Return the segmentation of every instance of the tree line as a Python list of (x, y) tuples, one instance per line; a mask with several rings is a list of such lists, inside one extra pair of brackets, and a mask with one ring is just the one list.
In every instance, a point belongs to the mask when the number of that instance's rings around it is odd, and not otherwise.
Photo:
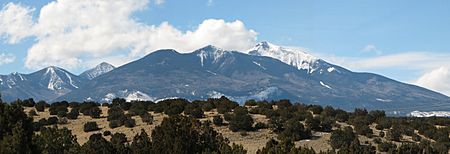
[[(149, 101), (140, 101), (128, 102), (120, 98), (114, 99), (111, 104), (106, 103), (102, 104), (94, 102), (70, 102), (65, 101), (49, 104), (43, 101), (36, 102), (32, 99), (18, 100), (7, 104), (0, 101), (0, 153), (165, 153), (247, 153), (241, 145), (230, 145), (229, 141), (213, 129), (212, 125), (221, 126), (227, 126), (231, 131), (243, 134), (248, 131), (257, 131), (261, 129), (269, 129), (277, 134), (277, 138), (269, 140), (264, 148), (259, 150), (258, 153), (374, 153), (378, 152), (399, 153), (447, 153), (450, 146), (449, 134), (450, 130), (450, 119), (434, 117), (430, 118), (396, 117), (387, 117), (383, 111), (375, 110), (356, 109), (350, 112), (328, 106), (311, 105), (292, 103), (288, 100), (268, 101), (259, 101), (249, 100), (242, 106), (225, 97), (202, 100), (190, 101), (183, 99), (174, 99), (166, 100), (156, 103)], [(103, 134), (93, 134), (85, 144), (79, 145), (71, 131), (65, 128), (59, 128), (55, 125), (67, 123), (67, 119), (77, 119), (80, 114), (97, 118), (106, 118), (111, 129), (123, 126), (132, 128), (136, 125), (133, 116), (140, 116), (146, 124), (152, 125), (154, 119), (150, 112), (169, 114), (160, 125), (155, 127), (150, 136), (143, 130), (134, 137), (132, 141), (127, 141), (125, 134), (119, 133), (112, 134), (106, 130)], [(329, 142), (333, 150), (325, 151), (315, 151), (309, 148), (295, 146), (294, 142), (306, 139), (313, 139), (313, 132), (323, 132), (332, 133)], [(43, 111), (47, 109), (53, 117), (33, 122), (33, 115)], [(205, 117), (204, 111), (217, 111), (220, 115), (213, 117), (212, 121), (201, 122), (197, 119)], [(269, 123), (255, 122), (251, 115), (258, 114), (264, 115), (269, 119)], [(87, 122), (84, 126), (84, 132), (94, 131), (99, 129), (95, 122)], [(107, 117), (101, 117), (100, 105), (108, 107)], [(361, 142), (358, 136), (365, 136), (374, 142), (369, 143)], [(34, 107), (36, 111), (32, 110), (27, 114), (23, 112), (23, 107)], [(404, 136), (412, 137), (413, 142), (406, 140)], [(111, 136), (110, 141), (106, 140), (103, 136)], [(375, 134), (372, 127), (381, 132)]]

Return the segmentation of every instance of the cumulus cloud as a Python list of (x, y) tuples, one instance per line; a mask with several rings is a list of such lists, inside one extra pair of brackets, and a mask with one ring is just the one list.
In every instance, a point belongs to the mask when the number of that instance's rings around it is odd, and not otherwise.
[(443, 92), (441, 93), (448, 95), (446, 96), (450, 96), (450, 68), (448, 67), (441, 67), (439, 68), (438, 68), (426, 73), (419, 78), (416, 82), (417, 85), (422, 86), (436, 91)]
[[(77, 69), (100, 59), (105, 59), (117, 66), (129, 62), (123, 60), (133, 60), (158, 49), (172, 48), (182, 52), (187, 52), (211, 44), (225, 49), (236, 50), (246, 50), (255, 43), (257, 34), (254, 30), (246, 28), (243, 22), (238, 20), (229, 22), (219, 19), (206, 19), (193, 30), (183, 31), (178, 29), (166, 22), (156, 25), (150, 25), (142, 23), (136, 20), (133, 14), (148, 7), (149, 0), (117, 0), (113, 1), (105, 0), (88, 1), (70, 0), (56, 0), (42, 7), (35, 22), (31, 17), (32, 9), (10, 3), (2, 9), (2, 12), (13, 12), (9, 10), (24, 10), (21, 16), (17, 15), (15, 20), (24, 20), (15, 24), (5, 24), (0, 27), (0, 34), (7, 36), (11, 43), (28, 36), (34, 36), (38, 40), (29, 48), (25, 62), (25, 66), (32, 69), (37, 69), (51, 65), (61, 66), (70, 69)], [(9, 30), (18, 24), (18, 30)], [(161, 3), (165, 2), (160, 0), (154, 3)], [(29, 32), (23, 34), (17, 31)], [(104, 57), (112, 58), (108, 60)]]
[(0, 12), (0, 36), (7, 39), (7, 43), (14, 44), (18, 42), (22, 39), (31, 35), (30, 31), (32, 26), (33, 26), (32, 18), (30, 14), (33, 10), (33, 9), (16, 4), (12, 3), (7, 3)]
[(10, 54), (0, 53), (0, 66), (2, 65), (11, 63), (15, 61), (16, 57), (14, 55)]

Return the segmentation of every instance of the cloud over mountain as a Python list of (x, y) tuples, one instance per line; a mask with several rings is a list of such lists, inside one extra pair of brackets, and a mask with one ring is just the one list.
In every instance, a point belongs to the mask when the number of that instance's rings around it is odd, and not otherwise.
[(450, 68), (445, 67), (441, 67), (439, 68), (438, 68), (426, 73), (417, 80), (416, 84), (433, 90), (439, 91), (449, 96), (450, 96)]
[(246, 28), (243, 22), (238, 20), (229, 22), (219, 19), (206, 19), (194, 29), (185, 31), (178, 29), (167, 22), (156, 25), (152, 25), (140, 22), (132, 15), (150, 6), (149, 0), (123, 0), (109, 1), (105, 0), (91, 1), (65, 0), (58, 0), (49, 3), (41, 8), (36, 19), (32, 18), (35, 9), (12, 3), (5, 5), (0, 13), (0, 34), (10, 43), (16, 43), (27, 37), (35, 37), (36, 41), (28, 50), (24, 65), (28, 68), (35, 69), (45, 66), (54, 65), (72, 69), (80, 68), (84, 65), (93, 63), (100, 57), (110, 57), (109, 61), (117, 66), (158, 49), (171, 48), (181, 51), (191, 51), (202, 46), (213, 44), (225, 49), (236, 50), (245, 50), (253, 46), (256, 40), (257, 33), (253, 30)]

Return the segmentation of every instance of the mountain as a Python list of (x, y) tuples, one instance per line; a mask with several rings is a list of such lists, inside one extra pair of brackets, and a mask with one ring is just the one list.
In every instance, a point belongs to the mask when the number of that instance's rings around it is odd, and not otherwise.
[(0, 91), (2, 94), (4, 100), (11, 101), (20, 98), (20, 99), (33, 98), (36, 100), (52, 100), (67, 93), (71, 91), (79, 88), (83, 81), (81, 78), (61, 68), (51, 66), (30, 74), (26, 74), (14, 73), (7, 75), (0, 75)]
[(140, 59), (122, 66), (91, 80), (85, 82), (84, 86), (58, 98), (57, 100), (72, 100), (81, 101), (85, 100), (108, 101), (115, 97), (122, 97), (130, 99), (155, 100), (177, 97), (186, 98), (190, 100), (226, 96), (233, 100), (243, 103), (246, 99), (254, 99), (258, 100), (289, 99), (295, 102), (310, 103), (325, 105), (329, 105), (347, 110), (351, 110), (357, 107), (371, 109), (383, 109), (392, 114), (405, 114), (415, 110), (429, 111), (436, 110), (450, 110), (450, 97), (416, 86), (403, 83), (373, 73), (357, 73), (327, 62), (302, 51), (277, 46), (267, 42), (261, 42), (246, 54), (241, 52), (224, 50), (213, 46), (207, 46), (191, 53), (181, 54), (174, 50), (162, 50), (156, 51)]
[(78, 76), (80, 76), (80, 77), (88, 80), (92, 80), (92, 79), (97, 77), (110, 71), (116, 68), (112, 65), (108, 63), (104, 62), (103, 62), (101, 63), (95, 67), (91, 69), (87, 70)]

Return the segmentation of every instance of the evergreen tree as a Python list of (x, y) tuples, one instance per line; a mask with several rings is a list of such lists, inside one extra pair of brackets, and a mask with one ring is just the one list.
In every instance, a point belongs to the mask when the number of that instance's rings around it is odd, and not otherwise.
[(40, 130), (40, 134), (35, 136), (34, 143), (37, 146), (40, 153), (54, 154), (67, 153), (78, 153), (80, 149), (80, 146), (77, 141), (76, 136), (72, 135), (71, 131), (66, 128), (60, 129), (55, 128), (57, 127), (49, 128), (44, 127)]
[[(128, 154), (132, 152), (130, 148), (128, 147), (126, 135), (122, 133), (116, 133), (111, 136), (111, 141), (110, 141), (113, 147), (117, 154)], [(135, 147), (136, 149), (140, 149), (145, 148), (145, 145), (141, 145), (141, 147)], [(135, 153), (140, 153), (136, 151)], [(141, 152), (145, 153), (145, 151), (143, 151)]]
[(89, 139), (81, 148), (81, 153), (90, 154), (108, 154), (115, 153), (115, 151), (112, 144), (102, 137), (102, 134), (98, 133), (99, 134), (92, 134), (89, 138)]

